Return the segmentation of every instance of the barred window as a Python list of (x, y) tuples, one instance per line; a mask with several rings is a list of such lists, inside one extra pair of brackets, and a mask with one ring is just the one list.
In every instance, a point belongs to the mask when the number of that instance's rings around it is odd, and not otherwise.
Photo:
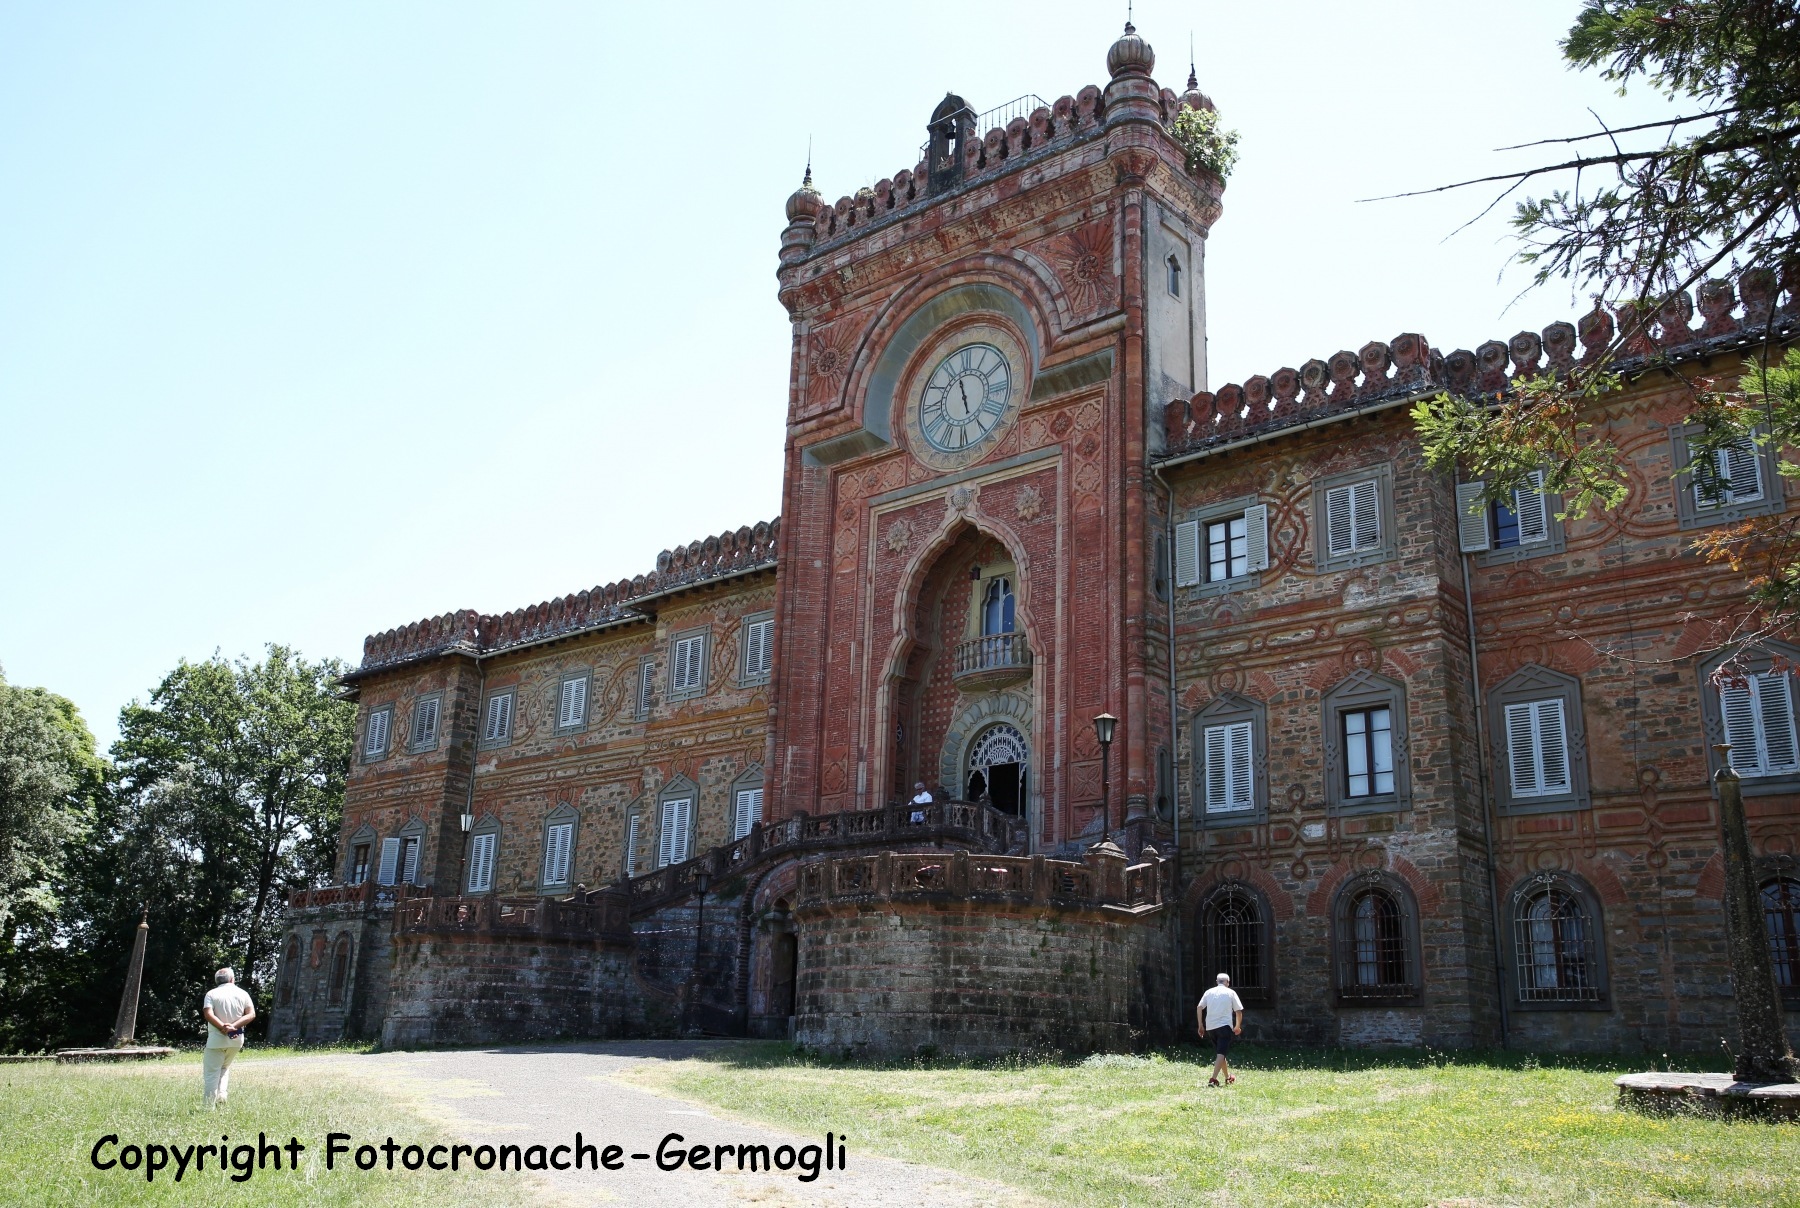
[(1800, 881), (1784, 877), (1771, 880), (1763, 886), (1761, 894), (1766, 932), (1769, 942), (1776, 984), (1783, 998), (1792, 1003), (1800, 1003)]
[(1266, 999), (1270, 991), (1268, 930), (1264, 908), (1256, 896), (1241, 885), (1227, 885), (1214, 893), (1202, 907), (1200, 924), (1202, 967), (1199, 972), (1199, 984), (1209, 984), (1218, 973), (1230, 974), (1233, 988), (1245, 999)]
[(1521, 1003), (1594, 1003), (1602, 999), (1602, 977), (1597, 945), (1596, 916), (1582, 896), (1560, 877), (1546, 876), (1529, 880), (1513, 897), (1513, 944), (1517, 993)]
[(1416, 909), (1409, 893), (1394, 878), (1379, 873), (1362, 876), (1340, 893), (1336, 919), (1339, 995), (1346, 1001), (1411, 999), (1419, 994)]

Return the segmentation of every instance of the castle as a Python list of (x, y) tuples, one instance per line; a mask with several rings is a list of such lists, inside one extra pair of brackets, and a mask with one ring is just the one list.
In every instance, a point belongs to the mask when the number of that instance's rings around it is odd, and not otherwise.
[[(1746, 345), (1800, 328), (1800, 273), (1756, 270), (1678, 298), (1650, 321), (1602, 312), (1445, 355), (1415, 332), (1207, 390), (1203, 254), (1225, 190), (1168, 132), (1179, 110), (1212, 108), (1192, 77), (1181, 95), (1154, 82), (1152, 48), (1130, 28), (1107, 52), (1108, 84), (978, 115), (954, 94), (935, 108), (919, 165), (830, 206), (807, 183), (787, 201), (777, 277), (794, 332), (781, 517), (663, 552), (652, 572), (501, 616), (459, 611), (371, 637), (345, 687), (360, 709), (336, 883), (292, 894), (270, 1030), (274, 1038), (379, 1037), (386, 1045), (693, 1033), (786, 1036), (827, 1050), (885, 1052), (1116, 1048), (1179, 1035), (1215, 971), (1232, 972), (1254, 1037), (1305, 1043), (1712, 1049), (1732, 1019), (1712, 747), (1728, 740), (1744, 782), (1779, 980), (1800, 1009), (1800, 766), (1788, 648), (1762, 650), (1749, 680), (1715, 685), (1723, 617), (1744, 594), (1743, 578), (1690, 552), (1697, 530), (1788, 506), (1771, 450), (1744, 445), (1695, 482), (1678, 371), (1731, 375)], [(1493, 395), (1518, 378), (1590, 362), (1623, 331), (1625, 385), (1591, 417), (1629, 457), (1630, 496), (1615, 512), (1563, 520), (1560, 500), (1528, 489), (1482, 508), (1479, 487), (1426, 469), (1407, 408), (1440, 390)]]

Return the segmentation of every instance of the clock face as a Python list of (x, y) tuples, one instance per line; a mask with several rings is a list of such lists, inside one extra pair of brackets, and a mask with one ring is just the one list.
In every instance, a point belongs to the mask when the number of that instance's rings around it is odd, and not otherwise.
[(917, 423), (926, 442), (941, 453), (956, 454), (970, 449), (996, 430), (1006, 414), (1013, 383), (1012, 371), (1005, 354), (989, 343), (970, 343), (950, 353), (938, 365), (922, 387)]

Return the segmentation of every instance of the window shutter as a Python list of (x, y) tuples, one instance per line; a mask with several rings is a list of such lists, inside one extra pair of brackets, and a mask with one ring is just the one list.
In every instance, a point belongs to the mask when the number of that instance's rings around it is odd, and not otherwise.
[(772, 666), (772, 620), (764, 620), (753, 623), (746, 627), (745, 648), (745, 678), (753, 678), (768, 674)]
[(659, 844), (659, 866), (681, 863), (687, 858), (687, 836), (691, 798), (681, 798), (663, 802)]
[(370, 755), (379, 755), (386, 751), (391, 710), (385, 708), (371, 713), (368, 718), (365, 748), (366, 753)]
[(585, 720), (585, 708), (587, 701), (588, 680), (586, 676), (563, 681), (558, 720), (559, 728), (568, 728), (582, 725)]
[(1247, 810), (1253, 808), (1252, 724), (1248, 721), (1209, 727), (1205, 731), (1206, 810), (1209, 814)]
[(1540, 770), (1539, 791), (1545, 795), (1569, 792), (1570, 782), (1563, 699), (1558, 698), (1534, 702)]
[(470, 866), (469, 893), (485, 893), (491, 891), (497, 835), (493, 833), (477, 834), (473, 840)]
[(411, 746), (426, 746), (434, 744), (436, 740), (437, 721), (440, 702), (438, 698), (432, 698), (420, 701), (415, 710), (413, 732)]
[(761, 821), (763, 789), (759, 788), (739, 790), (736, 795), (736, 806), (734, 818), (734, 840), (744, 838)]
[(1268, 569), (1267, 505), (1256, 504), (1246, 508), (1244, 516), (1246, 535), (1247, 571), (1259, 571)]
[(1353, 508), (1353, 489), (1350, 485), (1329, 488), (1326, 493), (1326, 520), (1327, 552), (1332, 555), (1348, 554), (1355, 549), (1355, 526)]
[(1529, 476), (1531, 488), (1522, 487), (1514, 491), (1514, 508), (1519, 524), (1519, 544), (1523, 546), (1548, 542), (1549, 534), (1546, 501), (1542, 491), (1543, 481), (1543, 471), (1533, 471)]
[(405, 884), (417, 884), (420, 842), (419, 837), (411, 836), (404, 840), (404, 849), (403, 867), (401, 879)]
[(1740, 773), (1757, 774), (1761, 773), (1761, 755), (1757, 739), (1760, 728), (1757, 716), (1757, 704), (1751, 683), (1720, 688), (1720, 700), (1726, 740), (1731, 746), (1729, 757), (1731, 766)]
[(1370, 549), (1379, 546), (1381, 539), (1379, 515), (1379, 479), (1368, 479), (1353, 485), (1352, 496), (1354, 527), (1353, 548), (1357, 550)]
[(625, 873), (628, 877), (636, 875), (640, 824), (640, 816), (634, 813), (628, 820), (627, 839), (625, 857)]
[(1198, 521), (1187, 521), (1175, 526), (1175, 551), (1174, 582), (1177, 587), (1189, 587), (1197, 585), (1200, 581), (1200, 525)]
[(383, 840), (377, 875), (377, 884), (391, 887), (395, 882), (401, 846), (401, 840), (395, 836)]
[(1510, 781), (1513, 795), (1517, 797), (1538, 795), (1539, 785), (1533, 737), (1534, 726), (1531, 702), (1507, 704), (1504, 711)]
[(1753, 502), (1762, 498), (1761, 468), (1756, 445), (1752, 439), (1745, 438), (1719, 451), (1720, 457), (1720, 468), (1726, 483), (1725, 501), (1733, 503)]
[(704, 643), (703, 634), (681, 639), (675, 643), (672, 653), (671, 687), (674, 692), (693, 692), (703, 687), (703, 672), (702, 659)]
[(646, 661), (641, 665), (638, 710), (639, 717), (647, 717), (652, 707), (654, 689), (655, 665), (653, 661)]
[(569, 878), (573, 823), (565, 822), (548, 826), (546, 834), (543, 881), (547, 885), (565, 885)]
[(1230, 810), (1248, 810), (1253, 808), (1251, 747), (1252, 727), (1251, 722), (1240, 722), (1229, 727), (1230, 777)]
[(1465, 553), (1486, 551), (1491, 547), (1486, 506), (1480, 501), (1486, 482), (1478, 480), (1456, 485), (1455, 491), (1460, 551)]
[(679, 801), (679, 813), (676, 838), (677, 862), (686, 861), (691, 855), (691, 818), (692, 798)]
[(509, 737), (513, 696), (509, 692), (489, 699), (482, 740), (489, 742), (502, 741)]

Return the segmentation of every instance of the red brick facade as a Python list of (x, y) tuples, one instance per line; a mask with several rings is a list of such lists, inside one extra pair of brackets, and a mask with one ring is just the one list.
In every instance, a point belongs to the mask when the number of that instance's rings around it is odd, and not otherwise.
[[(665, 815), (685, 823), (672, 863), (736, 840), (739, 795), (754, 788), (785, 843), (820, 819), (904, 803), (921, 780), (942, 800), (983, 785), (1024, 819), (1024, 855), (1080, 851), (1108, 824), (1180, 849), (1170, 891), (1112, 948), (1120, 976), (1192, 997), (1223, 962), (1243, 971), (1253, 1032), (1307, 1042), (1471, 1044), (1508, 1038), (1527, 1047), (1714, 1047), (1730, 1016), (1709, 744), (1722, 739), (1708, 661), (1743, 582), (1691, 553), (1692, 532), (1716, 520), (1682, 477), (1681, 394), (1663, 361), (1728, 373), (1751, 325), (1794, 331), (1798, 283), (1763, 273), (1701, 291), (1702, 322), (1673, 311), (1633, 339), (1628, 387), (1592, 418), (1632, 459), (1628, 502), (1598, 520), (1556, 520), (1557, 501), (1472, 519), (1454, 481), (1426, 469), (1406, 404), (1440, 390), (1497, 392), (1520, 374), (1565, 369), (1612, 338), (1606, 314), (1444, 356), (1416, 333), (1206, 391), (1203, 244), (1222, 210), (1222, 181), (1187, 167), (1164, 125), (1182, 105), (1211, 105), (1155, 86), (1148, 46), (1128, 35), (1108, 55), (1112, 79), (986, 131), (956, 96), (938, 106), (929, 161), (829, 206), (808, 185), (789, 199), (778, 280), (794, 328), (782, 520), (664, 553), (655, 573), (499, 618), (461, 612), (370, 639), (352, 684), (363, 711), (344, 824), (343, 879), (401, 880), (380, 851), (417, 836), (416, 885), (433, 894), (570, 895), (662, 866)], [(793, 962), (886, 934), (866, 901), (793, 911), (793, 864), (727, 880), (706, 917), (712, 1007), (766, 1032), (797, 1011), (800, 1035), (849, 1035), (805, 1004), (882, 992), (839, 960), (795, 971)], [(1049, 925), (1018, 905), (894, 910), (905, 945), (855, 965), (867, 971), (960, 961), (991, 932)], [(1754, 844), (1768, 876), (1793, 875), (1800, 848), (1800, 772), (1748, 781)], [(1111, 985), (1088, 996), (1112, 1037), (1170, 1017)], [(564, 986), (569, 972), (498, 971), (484, 948), (482, 985)], [(1016, 961), (994, 968), (997, 1000), (1043, 989)], [(674, 948), (643, 938), (632, 976), (671, 974)], [(667, 1019), (672, 1009), (602, 996), (582, 1011)], [(1392, 779), (1352, 778), (1378, 724)], [(439, 966), (407, 966), (400, 984), (453, 993)], [(730, 872), (756, 853), (735, 847), (681, 867)], [(1118, 717), (1105, 788), (1093, 717)], [(1070, 949), (1107, 943), (1099, 909), (1083, 915)], [(1538, 765), (1516, 764), (1520, 725), (1537, 726)], [(1794, 506), (1771, 472), (1758, 509)], [(438, 710), (431, 741), (413, 744), (420, 707)], [(667, 873), (656, 901), (699, 900)], [(915, 1028), (917, 1044), (961, 1033), (942, 1021)], [(1465, 553), (1471, 525), (1507, 548)], [(614, 973), (630, 965), (614, 935), (603, 946)], [(367, 749), (383, 709), (391, 732), (380, 752)], [(455, 944), (409, 946), (442, 965)], [(327, 933), (305, 907), (293, 934)], [(377, 1033), (384, 1005), (369, 1001), (362, 1030)], [(749, 669), (772, 631), (767, 675)], [(566, 861), (551, 831), (572, 826)], [(489, 733), (507, 694), (505, 736)]]

